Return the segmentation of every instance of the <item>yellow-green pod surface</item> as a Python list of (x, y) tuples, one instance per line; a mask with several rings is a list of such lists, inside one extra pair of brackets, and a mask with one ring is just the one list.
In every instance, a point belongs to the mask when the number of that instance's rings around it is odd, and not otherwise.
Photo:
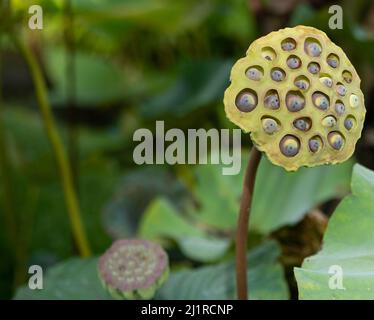
[(245, 57), (237, 61), (231, 72), (231, 83), (224, 96), (225, 111), (229, 119), (246, 132), (251, 132), (251, 137), (258, 149), (266, 153), (271, 162), (290, 171), (295, 171), (300, 167), (343, 162), (353, 154), (356, 142), (360, 138), (365, 116), (364, 96), (360, 88), (360, 79), (355, 69), (343, 51), (328, 38), (325, 33), (312, 27), (299, 26), (292, 28), (286, 28), (269, 34), (253, 42), (250, 46)]

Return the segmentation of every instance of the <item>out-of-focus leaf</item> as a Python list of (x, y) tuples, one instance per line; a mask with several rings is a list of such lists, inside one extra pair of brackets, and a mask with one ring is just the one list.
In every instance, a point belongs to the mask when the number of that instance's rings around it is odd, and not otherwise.
[[(16, 181), (15, 198), (23, 200), (16, 203), (18, 212), (26, 223), (22, 228), (23, 235), (30, 234), (31, 239), (28, 245), (31, 255), (34, 250), (42, 248), (46, 251), (61, 257), (69, 256), (73, 247), (69, 220), (64, 203), (64, 197), (51, 148), (47, 140), (41, 120), (35, 113), (14, 108), (6, 110), (4, 118), (7, 131), (7, 139), (13, 166), (22, 173), (15, 176)], [(89, 137), (88, 129), (80, 141), (83, 152), (81, 156), (79, 184), (80, 188), (79, 194), (82, 214), (87, 228), (89, 238), (94, 251), (100, 252), (106, 248), (110, 242), (102, 227), (100, 211), (111, 195), (114, 187), (118, 182), (119, 170), (114, 161), (108, 159), (98, 152), (102, 150), (102, 146), (94, 145)], [(84, 146), (89, 141), (89, 147)]]
[(184, 204), (188, 200), (186, 195), (187, 191), (181, 183), (177, 181), (173, 175), (164, 168), (157, 166), (136, 169), (122, 178), (112, 198), (107, 204), (104, 211), (103, 216), (104, 225), (108, 233), (115, 239), (125, 237), (134, 236), (138, 227), (138, 225), (144, 211), (153, 199), (159, 196), (162, 196), (169, 200), (178, 208), (182, 208)]
[[(108, 59), (81, 52), (77, 52), (75, 56), (76, 58), (76, 98), (78, 103), (83, 106), (91, 105), (95, 106), (120, 100), (124, 97), (126, 87), (124, 75), (121, 71), (121, 68)], [(66, 100), (67, 87), (66, 72), (66, 56), (63, 49), (56, 48), (47, 50), (47, 61), (48, 73), (52, 80), (54, 86), (54, 90), (52, 95), (54, 103), (63, 104)]]
[(98, 277), (97, 270), (97, 258), (83, 259), (73, 258), (57, 265), (48, 270), (43, 280), (43, 290), (32, 290), (27, 286), (18, 289), (14, 298), (18, 300), (111, 300), (111, 298), (103, 288)]
[(174, 81), (170, 88), (166, 89), (166, 91), (154, 97), (147, 102), (145, 102), (141, 108), (142, 113), (144, 117), (153, 118), (164, 116), (181, 117), (196, 109), (222, 100), (224, 91), (229, 81), (229, 72), (233, 62), (229, 60), (216, 60), (199, 61), (195, 61), (184, 64), (179, 72), (180, 77)]
[(151, 239), (162, 239), (164, 238), (173, 240), (177, 242), (182, 252), (188, 257), (197, 261), (208, 262), (216, 260), (223, 256), (227, 251), (231, 242), (228, 238), (219, 238), (207, 235), (206, 233), (184, 217), (166, 201), (162, 199), (158, 199), (151, 204), (145, 213), (140, 225), (139, 236)]
[(359, 165), (354, 165), (351, 185), (352, 194), (344, 198), (331, 217), (324, 238), (324, 244), (322, 250), (314, 256), (305, 259), (301, 268), (295, 268), (295, 274), (298, 285), (300, 299), (374, 299), (374, 245), (373, 241), (374, 219), (374, 172)]
[[(185, 299), (189, 300), (212, 299), (210, 300), (233, 299), (236, 297), (235, 281), (235, 263), (232, 261), (215, 265), (202, 267), (194, 269), (172, 272), (167, 282), (158, 292), (156, 298), (163, 299), (175, 299), (180, 300)], [(281, 251), (275, 241), (269, 241), (249, 252), (248, 256), (249, 266), (247, 271), (248, 279), (248, 285), (250, 289), (250, 299), (288, 299), (289, 294), (281, 265), (276, 261)]]
[[(320, 166), (312, 168), (302, 168), (294, 173), (287, 172), (280, 167), (273, 165), (263, 156), (257, 173), (251, 217), (251, 230), (256, 230), (261, 233), (266, 234), (282, 226), (297, 223), (308, 210), (327, 200), (343, 195), (348, 188), (352, 163), (349, 161), (342, 164), (331, 166)], [(225, 230), (234, 229), (236, 225), (242, 186), (242, 181), (248, 155), (243, 155), (241, 174), (234, 176), (222, 176), (221, 167), (212, 165), (200, 166), (196, 170), (198, 184), (196, 190), (196, 196), (201, 204), (201, 208), (196, 215), (207, 224)]]

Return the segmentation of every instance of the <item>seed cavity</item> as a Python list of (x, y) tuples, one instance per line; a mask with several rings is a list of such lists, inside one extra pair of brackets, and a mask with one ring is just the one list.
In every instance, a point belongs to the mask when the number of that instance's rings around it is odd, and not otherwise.
[(288, 110), (292, 112), (296, 112), (299, 111), (304, 108), (305, 104), (305, 99), (303, 95), (300, 92), (296, 91), (289, 91), (286, 96), (286, 105)]
[(280, 144), (279, 146), (282, 153), (284, 155), (287, 157), (293, 157), (299, 152), (300, 146), (300, 142), (298, 138), (292, 135), (286, 135), (281, 139)]
[(295, 86), (301, 90), (308, 90), (310, 86), (310, 82), (309, 79), (304, 76), (298, 76), (295, 80), (294, 82)]
[(318, 57), (321, 55), (322, 49), (320, 42), (316, 39), (312, 38), (307, 38), (305, 41), (304, 46), (304, 50), (309, 56), (314, 57)]
[(309, 150), (314, 153), (315, 153), (322, 149), (323, 143), (321, 137), (317, 135), (317, 136), (312, 137), (308, 142)]
[(327, 63), (330, 67), (334, 68), (338, 68), (339, 66), (340, 61), (338, 56), (334, 54), (329, 54), (327, 58)]
[(344, 123), (344, 127), (348, 130), (351, 130), (356, 124), (356, 118), (355, 120), (354, 116), (350, 115), (345, 119)]
[(307, 68), (310, 73), (315, 74), (319, 73), (320, 69), (320, 65), (318, 63), (314, 62), (311, 62), (309, 63)]
[(312, 124), (312, 120), (310, 118), (306, 117), (302, 117), (302, 118), (295, 119), (293, 123), (294, 127), (302, 131), (306, 131), (310, 130)]
[(343, 84), (339, 83), (338, 83), (336, 87), (336, 92), (341, 96), (345, 96), (346, 92), (347, 91), (345, 86)]
[(335, 112), (339, 115), (340, 115), (344, 114), (345, 110), (345, 106), (342, 101), (338, 100), (335, 104)]
[(295, 49), (296, 47), (296, 41), (294, 39), (290, 38), (288, 38), (284, 39), (281, 43), (281, 46), (284, 51), (291, 51)]
[(269, 61), (271, 61), (275, 60), (276, 56), (276, 53), (274, 49), (270, 47), (265, 47), (263, 48), (262, 49), (261, 54), (263, 58)]
[(344, 145), (345, 140), (343, 136), (340, 132), (336, 131), (335, 131), (328, 133), (328, 141), (331, 147), (336, 150), (341, 150)]
[(272, 134), (278, 130), (280, 126), (278, 121), (275, 119), (271, 117), (263, 117), (262, 120), (262, 126), (264, 131), (268, 134)]
[(288, 57), (287, 62), (288, 67), (292, 69), (296, 69), (300, 67), (301, 66), (301, 62), (300, 58), (294, 55), (292, 55)]
[(261, 80), (264, 74), (264, 71), (262, 67), (258, 66), (251, 66), (253, 67), (249, 67), (246, 71), (246, 76), (250, 79), (256, 81), (257, 81)]
[(333, 84), (333, 79), (332, 81), (331, 77), (327, 76), (321, 76), (323, 77), (319, 77), (321, 78), (319, 79), (321, 83), (327, 87), (331, 88)]
[(253, 110), (254, 110), (257, 105), (258, 101), (257, 95), (255, 91), (251, 89), (244, 89), (237, 95), (235, 103), (237, 108), (241, 111), (244, 112), (249, 112)]
[(280, 105), (280, 101), (279, 96), (276, 90), (269, 90), (266, 94), (264, 100), (264, 106), (267, 108), (274, 110), (279, 109)]
[(337, 122), (335, 117), (331, 116), (326, 116), (326, 117), (322, 119), (322, 124), (324, 127), (331, 128), (335, 126)]
[(329, 98), (326, 94), (317, 91), (312, 94), (312, 100), (314, 105), (319, 109), (323, 110), (327, 110), (328, 109), (330, 104)]
[(285, 75), (285, 71), (280, 68), (273, 68), (271, 71), (271, 76), (272, 80), (279, 82), (285, 79), (286, 73)]
[(350, 71), (346, 70), (344, 70), (342, 74), (342, 76), (345, 82), (349, 84), (352, 82), (352, 73)]
[(353, 94), (352, 93), (349, 100), (350, 102), (350, 106), (353, 108), (357, 108), (359, 105), (359, 99), (357, 95)]

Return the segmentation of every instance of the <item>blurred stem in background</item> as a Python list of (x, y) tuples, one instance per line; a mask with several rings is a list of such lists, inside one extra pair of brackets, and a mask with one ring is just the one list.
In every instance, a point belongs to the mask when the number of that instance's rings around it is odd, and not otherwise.
[(67, 157), (53, 117), (48, 99), (46, 84), (40, 67), (33, 52), (30, 49), (20, 38), (13, 34), (12, 38), (16, 46), (24, 58), (29, 68), (34, 84), (37, 99), (46, 131), (55, 155), (56, 160), (60, 175), (64, 193), (66, 205), (68, 212), (71, 224), (73, 236), (81, 256), (89, 256), (91, 252), (81, 216), (79, 205), (74, 185), (71, 167)]
[(68, 150), (71, 166), (74, 185), (78, 193), (79, 187), (78, 181), (79, 173), (79, 162), (78, 133), (76, 125), (76, 75), (75, 52), (74, 22), (74, 15), (71, 0), (65, 0), (64, 20), (65, 18), (64, 27), (64, 36), (66, 51), (66, 105), (68, 112), (69, 121), (68, 122)]
[(12, 177), (12, 172), (10, 160), (8, 159), (9, 152), (7, 152), (7, 145), (5, 136), (4, 123), (3, 97), (2, 92), (2, 66), (3, 62), (2, 51), (3, 48), (2, 43), (2, 33), (0, 30), (0, 172), (2, 180), (3, 190), (3, 197), (4, 223), (9, 243), (14, 249), (16, 264), (18, 265), (20, 254), (19, 245), (18, 247), (17, 228), (16, 213), (13, 193), (14, 189)]

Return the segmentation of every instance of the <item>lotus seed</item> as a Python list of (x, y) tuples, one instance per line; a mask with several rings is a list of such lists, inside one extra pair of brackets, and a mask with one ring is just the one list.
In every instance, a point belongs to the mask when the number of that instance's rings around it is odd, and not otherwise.
[(314, 105), (318, 108), (322, 110), (327, 110), (329, 106), (329, 98), (324, 94), (319, 92), (315, 92), (314, 94), (313, 92), (312, 98)]
[(337, 93), (341, 96), (345, 96), (346, 92), (346, 89), (344, 85), (340, 84), (338, 84), (336, 88)]
[(329, 143), (333, 149), (338, 150), (340, 150), (343, 146), (344, 142), (344, 138), (343, 137), (340, 133), (336, 132), (330, 132), (328, 135), (328, 139)]
[(275, 51), (270, 47), (266, 47), (262, 49), (262, 57), (267, 60), (269, 61), (273, 61), (275, 59), (276, 55)]
[(245, 90), (238, 94), (238, 95), (236, 99), (236, 105), (239, 110), (243, 112), (249, 112), (253, 110), (256, 107), (257, 103), (257, 95), (251, 91), (247, 90)]
[(336, 124), (336, 119), (332, 116), (329, 116), (325, 117), (322, 121), (322, 125), (325, 127), (334, 127)]
[(343, 103), (341, 102), (337, 102), (335, 105), (335, 110), (338, 115), (340, 115), (344, 114), (345, 110), (345, 107)]
[(279, 96), (278, 95), (276, 91), (269, 91), (266, 95), (264, 101), (264, 106), (267, 108), (275, 110), (279, 108), (280, 106)]
[(344, 125), (347, 130), (351, 130), (353, 127), (355, 123), (355, 121), (353, 117), (347, 117), (344, 122)]
[(300, 67), (301, 65), (301, 61), (298, 57), (294, 56), (290, 56), (287, 60), (287, 64), (289, 68), (294, 69), (296, 69)]
[(310, 139), (308, 143), (310, 151), (314, 153), (318, 151), (321, 148), (322, 144), (321, 139), (318, 137), (314, 137)]
[(308, 71), (313, 74), (316, 74), (320, 71), (320, 67), (318, 63), (312, 62), (310, 63), (309, 63), (308, 67)]
[(279, 69), (273, 69), (271, 72), (271, 78), (275, 81), (279, 82), (283, 80), (285, 78), (285, 74), (283, 70)]
[(261, 79), (263, 76), (263, 71), (258, 67), (249, 67), (251, 68), (247, 69), (246, 74), (247, 77), (252, 80), (257, 81), (261, 80)]
[(294, 121), (294, 126), (298, 129), (302, 131), (308, 131), (310, 129), (311, 125), (311, 120), (308, 118), (299, 118)]
[(312, 40), (313, 42), (306, 41), (305, 44), (305, 51), (308, 55), (312, 57), (316, 57), (320, 56), (322, 50), (320, 45), (314, 40)]
[(300, 110), (304, 108), (305, 104), (305, 100), (303, 96), (300, 94), (296, 92), (292, 92), (292, 91), (288, 93), (287, 92), (286, 101), (286, 105), (289, 111), (294, 112), (300, 111)]
[(326, 86), (331, 88), (333, 83), (332, 79), (328, 77), (321, 77), (320, 80), (321, 83)]
[(283, 155), (284, 155), (287, 157), (294, 157), (298, 152), (300, 148), (300, 144), (299, 140), (295, 137), (291, 135), (285, 135), (280, 142), (280, 149)]
[(352, 76), (351, 72), (350, 72), (346, 70), (345, 70), (342, 75), (345, 82), (347, 83), (351, 83), (352, 81)]
[(262, 120), (262, 124), (263, 128), (266, 133), (271, 134), (275, 132), (278, 128), (278, 124), (277, 123), (274, 119), (270, 118), (266, 118)]
[(296, 87), (300, 89), (301, 90), (307, 90), (309, 88), (310, 84), (308, 79), (304, 77), (301, 76), (301, 77), (296, 78), (294, 83)]
[(286, 38), (288, 39), (283, 40), (281, 46), (284, 51), (291, 51), (295, 49), (296, 47), (296, 42), (295, 40), (291, 38)]
[(330, 54), (327, 59), (327, 62), (329, 66), (333, 68), (337, 68), (339, 65), (339, 59), (336, 55), (332, 54)]
[(357, 95), (353, 94), (350, 97), (350, 104), (352, 108), (355, 108), (359, 106), (359, 99)]

